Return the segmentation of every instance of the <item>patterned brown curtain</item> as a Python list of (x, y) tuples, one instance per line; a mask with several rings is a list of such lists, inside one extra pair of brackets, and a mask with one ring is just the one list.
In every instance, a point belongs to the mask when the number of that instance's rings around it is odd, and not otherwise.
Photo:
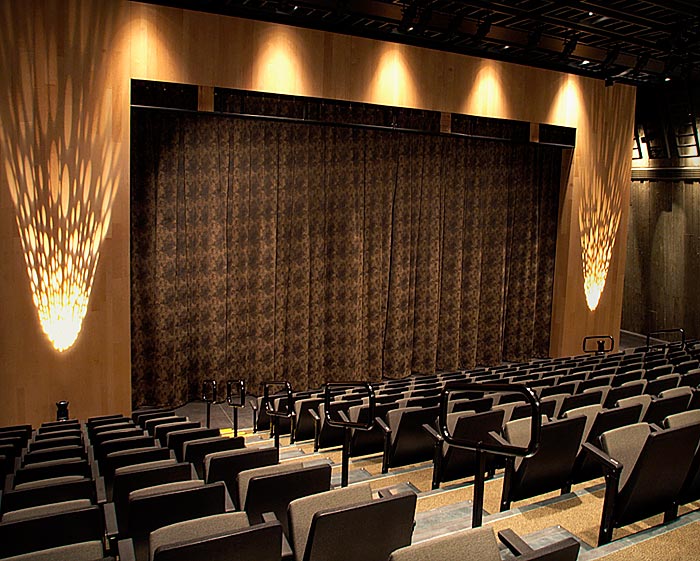
[(319, 386), (330, 380), (369, 380), (543, 356), (548, 352), (561, 159), (561, 151), (554, 147), (333, 125), (316, 125), (134, 109), (132, 117), (131, 201), (132, 369), (134, 403), (178, 404), (199, 396), (202, 379), (244, 379), (254, 394), (266, 379), (288, 379), (297, 390)]

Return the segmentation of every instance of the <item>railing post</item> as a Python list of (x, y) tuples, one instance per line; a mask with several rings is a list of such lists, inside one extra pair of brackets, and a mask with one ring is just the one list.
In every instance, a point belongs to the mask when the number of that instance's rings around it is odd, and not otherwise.
[[(372, 429), (374, 425), (375, 398), (374, 391), (371, 384), (365, 382), (361, 383), (344, 382), (342, 383), (327, 383), (324, 397), (325, 415), (326, 421), (330, 426), (337, 427), (341, 427), (345, 429), (344, 439), (342, 451), (341, 470), (341, 487), (347, 487), (349, 480), (349, 461), (350, 447), (352, 435), (352, 429), (364, 431), (368, 431)], [(357, 386), (364, 387), (368, 394), (369, 416), (369, 420), (367, 424), (361, 423), (351, 422), (347, 417), (343, 411), (339, 411), (340, 420), (332, 419), (330, 415), (331, 387), (343, 387), (348, 388)]]
[(483, 513), (484, 493), (485, 481), (484, 475), (485, 469), (485, 454), (480, 448), (475, 451), (477, 463), (477, 471), (475, 476), (473, 505), (472, 514), (472, 528), (482, 527)]
[[(288, 418), (293, 420), (294, 412), (293, 390), (291, 384), (287, 381), (272, 381), (264, 383), (264, 401), (267, 414), (271, 419), (271, 429), (274, 433), (274, 441), (275, 447), (279, 449), (280, 444), (279, 441), (280, 436), (279, 421), (280, 418)], [(270, 387), (274, 385), (284, 385), (287, 395), (287, 411), (283, 412), (277, 411), (273, 409), (269, 391)], [(293, 433), (290, 440), (293, 443)], [(293, 421), (291, 430), (294, 430)]]
[[(505, 456), (509, 459), (516, 457), (525, 457), (533, 455), (538, 450), (541, 428), (540, 403), (535, 394), (528, 386), (519, 384), (460, 382), (454, 382), (446, 385), (442, 393), (438, 428), (442, 439), (449, 445), (462, 449), (475, 451), (477, 466), (474, 483), (474, 495), (472, 513), (472, 528), (480, 527), (483, 522), (483, 509), (486, 463), (486, 453)], [(522, 394), (531, 407), (530, 439), (526, 447), (511, 445), (507, 443), (490, 443), (484, 440), (477, 441), (453, 437), (448, 428), (447, 421), (450, 394), (455, 391), (492, 392), (512, 392)]]
[[(217, 383), (215, 379), (203, 381), (202, 388), (202, 398), (206, 403), (206, 424), (207, 428), (211, 428), (211, 403), (216, 402), (217, 394)], [(208, 388), (211, 388), (211, 396), (208, 395)]]
[(245, 406), (246, 393), (245, 388), (245, 381), (241, 379), (235, 382), (238, 388), (239, 401), (234, 400), (233, 389), (234, 381), (230, 380), (227, 383), (227, 404), (233, 408), (232, 428), (234, 437), (238, 437), (238, 409)]

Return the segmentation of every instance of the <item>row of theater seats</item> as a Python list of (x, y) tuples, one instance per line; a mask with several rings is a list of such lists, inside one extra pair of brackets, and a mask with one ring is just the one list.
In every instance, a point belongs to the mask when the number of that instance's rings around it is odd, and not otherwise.
[[(700, 344), (691, 342), (686, 349), (678, 349), (672, 346), (660, 349), (644, 350), (543, 360), (434, 375), (414, 376), (400, 380), (385, 381), (374, 386), (381, 417), (388, 408), (414, 406), (427, 406), (437, 403), (437, 396), (446, 383), (454, 381), (467, 381), (525, 383), (538, 390), (542, 397), (559, 393), (559, 387), (563, 382), (571, 383), (580, 382), (575, 386), (565, 386), (563, 393), (581, 393), (590, 388), (608, 385), (616, 388), (630, 382), (645, 380), (650, 384), (642, 392), (655, 395), (675, 385), (697, 386), (700, 382)], [(317, 447), (324, 448), (342, 444), (344, 435), (342, 430), (325, 424), (324, 389), (294, 393), (289, 419), (281, 419), (280, 432), (292, 432), (292, 440), (300, 441), (315, 438)], [(334, 389), (330, 415), (340, 410), (350, 414), (351, 420), (362, 419), (360, 406), (367, 404), (360, 389), (350, 390)], [(252, 402), (255, 431), (271, 428), (263, 396)], [(616, 390), (607, 399), (607, 405), (613, 405), (617, 400), (634, 394), (632, 389)], [(271, 398), (274, 410), (287, 411), (287, 396), (279, 394)], [(353, 439), (353, 456), (372, 452), (355, 442), (359, 435)]]
[[(223, 447), (221, 439), (166, 410), (135, 411), (129, 419), (120, 415), (91, 418), (84, 424), (74, 421), (44, 424), (34, 432), (30, 426), (0, 427), (0, 444), (8, 474), (0, 502), (0, 558), (15, 560), (89, 561), (118, 558), (125, 561), (216, 561), (224, 559), (318, 561), (461, 559), (470, 548), (495, 560), (500, 558), (492, 531), (461, 532), (434, 540), (435, 554), (425, 555), (425, 544), (411, 544), (417, 498), (414, 492), (373, 491), (368, 483), (332, 490), (330, 463), (316, 460), (308, 464), (279, 463), (279, 451), (273, 447), (245, 447), (241, 439), (230, 439), (230, 448)], [(509, 531), (500, 537), (521, 558), (574, 561), (579, 543), (570, 539), (535, 552)]]
[[(678, 349), (667, 347), (662, 349), (516, 365), (475, 373), (452, 373), (386, 383), (377, 387), (376, 424), (371, 431), (352, 430), (350, 455), (382, 454), (383, 473), (393, 467), (433, 460), (433, 489), (442, 483), (475, 475), (477, 468), (475, 452), (447, 444), (436, 428), (441, 392), (456, 382), (527, 383), (540, 397), (542, 424), (538, 453), (526, 458), (487, 456), (486, 469), (492, 475), (497, 468), (505, 468), (501, 510), (508, 510), (512, 502), (557, 490), (568, 492), (573, 484), (609, 475), (610, 468), (594, 450), (605, 452), (605, 435), (632, 427), (649, 435), (649, 442), (675, 438), (680, 433), (671, 425), (674, 418), (694, 418), (700, 408), (698, 348)], [(446, 422), (450, 435), (464, 441), (526, 446), (529, 440), (531, 407), (517, 394), (506, 392), (463, 392), (457, 387), (451, 394)], [(670, 510), (669, 501), (679, 504), (699, 498), (697, 445), (684, 447), (685, 459), (669, 452), (670, 463), (666, 465), (676, 476), (669, 479), (680, 483), (665, 490), (664, 500), (651, 496), (646, 500), (656, 512)], [(326, 423), (325, 404), (320, 397), (302, 394), (292, 403), (297, 420), (308, 410), (317, 422), (316, 447), (339, 445), (343, 431)], [(358, 391), (352, 390), (335, 394), (330, 404), (332, 417), (342, 411), (352, 421), (366, 422), (370, 407)], [(645, 485), (637, 483), (626, 492), (644, 498)], [(666, 457), (660, 453), (648, 467), (648, 477), (654, 478), (654, 462), (663, 463)], [(611, 538), (611, 524), (606, 522), (600, 538), (602, 544)], [(274, 408), (285, 409), (284, 396), (276, 396)], [(629, 474), (630, 458), (618, 458)], [(306, 408), (309, 404), (317, 405), (318, 411)], [(642, 519), (645, 510), (638, 508)]]

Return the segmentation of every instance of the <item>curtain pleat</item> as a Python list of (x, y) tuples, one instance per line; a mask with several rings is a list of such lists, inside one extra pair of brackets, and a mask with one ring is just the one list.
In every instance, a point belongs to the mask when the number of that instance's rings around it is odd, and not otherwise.
[(250, 393), (259, 393), (264, 380), (289, 380), (297, 390), (321, 386), (326, 381), (367, 380), (475, 366), (548, 354), (561, 158), (561, 151), (553, 147), (359, 128), (133, 110), (131, 190), (132, 382), (135, 403), (178, 404), (199, 396), (203, 379), (246, 379)]

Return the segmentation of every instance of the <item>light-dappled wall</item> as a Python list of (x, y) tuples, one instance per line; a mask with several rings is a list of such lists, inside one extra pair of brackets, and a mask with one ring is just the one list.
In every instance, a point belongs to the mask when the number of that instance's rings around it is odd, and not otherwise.
[[(0, 423), (39, 422), (54, 416), (56, 399), (70, 399), (72, 415), (81, 417), (130, 408), (129, 241), (129, 78), (135, 78), (254, 90), (428, 109), (577, 127), (577, 139), (570, 173), (564, 178), (557, 249), (551, 345), (551, 355), (578, 354), (584, 335), (619, 334), (625, 257), (630, 176), (629, 166), (620, 163), (630, 155), (635, 89), (619, 85), (606, 88), (602, 82), (569, 75), (435, 51), (303, 29), (121, 1), (8, 0), (0, 8), (3, 47), (0, 63), (3, 74), (0, 117), (16, 120), (14, 136), (3, 135), (0, 156), (6, 172), (0, 176), (0, 301), (3, 305), (0, 326)], [(22, 176), (52, 177), (55, 201), (35, 201), (55, 210), (62, 189), (92, 189), (73, 194), (103, 222), (104, 240), (97, 247), (97, 265), (85, 319), (75, 344), (62, 354), (55, 350), (42, 330), (30, 288), (26, 241), (32, 238), (23, 230), (21, 192), (32, 187)], [(586, 260), (609, 261), (605, 286), (594, 313), (589, 310), (584, 292), (581, 233), (596, 246), (587, 245)], [(84, 169), (78, 165), (60, 166), (62, 153), (90, 162), (91, 178), (78, 174), (72, 188), (55, 169)], [(47, 161), (46, 171), (21, 174), (19, 161)], [(51, 109), (62, 96), (74, 108), (55, 120)], [(59, 236), (56, 224), (46, 221), (47, 248), (65, 245), (62, 239), (51, 245), (51, 236)], [(94, 122), (91, 134), (70, 132), (87, 119)], [(77, 140), (53, 157), (50, 146), (67, 146), (66, 139)], [(606, 223), (620, 221), (612, 239)], [(100, 183), (93, 179), (95, 172), (104, 176)], [(31, 152), (29, 160), (16, 150)], [(592, 267), (600, 281), (601, 268)], [(42, 140), (27, 133), (31, 128)], [(43, 228), (41, 219), (32, 227)]]

